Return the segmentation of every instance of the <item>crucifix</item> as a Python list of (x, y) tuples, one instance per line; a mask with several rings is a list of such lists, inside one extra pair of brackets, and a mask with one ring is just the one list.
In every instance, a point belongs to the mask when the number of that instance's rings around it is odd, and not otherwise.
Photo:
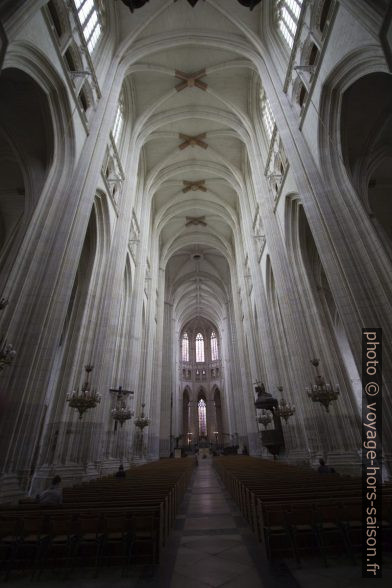
[(118, 389), (112, 388), (108, 391), (116, 395), (116, 404), (115, 408), (111, 411), (112, 415), (115, 420), (115, 431), (117, 431), (118, 421), (121, 427), (125, 421), (130, 419), (133, 414), (126, 406), (126, 400), (125, 400), (128, 395), (134, 394), (134, 392), (129, 390), (124, 390), (120, 385)]
[(109, 389), (109, 391), (117, 394), (117, 399), (121, 399), (122, 396), (126, 396), (130, 394), (134, 394), (134, 392), (133, 391), (125, 390), (121, 387), (120, 385), (118, 389)]
[(205, 180), (193, 181), (189, 181), (183, 180), (183, 183), (185, 187), (182, 189), (183, 193), (186, 193), (190, 191), (200, 191), (207, 192), (207, 189), (205, 185)]
[(179, 137), (183, 142), (179, 145), (179, 149), (182, 150), (189, 146), (193, 147), (196, 145), (204, 149), (208, 149), (208, 144), (204, 141), (202, 140), (206, 138), (206, 133), (201, 134), (196, 136), (190, 136), (179, 133)]
[(191, 74), (187, 74), (179, 70), (175, 70), (175, 77), (182, 81), (174, 87), (179, 92), (183, 90), (188, 87), (196, 87), (204, 91), (206, 91), (208, 87), (206, 83), (201, 81), (201, 78), (206, 76), (206, 70), (204, 69), (197, 72)]

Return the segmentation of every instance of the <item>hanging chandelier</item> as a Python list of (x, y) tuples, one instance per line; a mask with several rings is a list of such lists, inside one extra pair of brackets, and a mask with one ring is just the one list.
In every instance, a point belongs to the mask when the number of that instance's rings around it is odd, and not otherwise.
[(16, 354), (16, 351), (10, 343), (7, 343), (5, 338), (3, 338), (0, 344), (0, 372), (7, 366), (11, 364)]
[(142, 411), (140, 416), (135, 419), (135, 426), (139, 428), (140, 428), (141, 432), (143, 432), (143, 429), (149, 425), (150, 423), (150, 419), (146, 417), (145, 418), (144, 411), (145, 404), (144, 403), (140, 406), (142, 406)]
[(125, 421), (132, 419), (131, 418), (134, 416), (134, 412), (129, 409), (124, 405), (124, 406), (114, 408), (111, 412), (113, 419), (120, 424), (121, 428)]
[(329, 406), (331, 402), (337, 400), (340, 393), (339, 387), (334, 388), (331, 384), (327, 384), (324, 379), (319, 372), (318, 368), (320, 361), (319, 359), (312, 359), (311, 364), (316, 368), (316, 374), (315, 383), (310, 386), (311, 387), (306, 387), (306, 392), (313, 402), (318, 402), (324, 406), (327, 412), (329, 412)]
[(261, 413), (256, 419), (258, 423), (263, 425), (265, 429), (272, 421), (272, 417), (264, 408), (263, 410), (262, 408)]
[[(288, 419), (295, 413), (295, 406), (294, 406), (289, 403), (282, 397), (278, 402), (278, 406), (273, 408), (274, 411), (279, 417), (284, 419), (287, 424)], [(281, 394), (283, 391), (283, 387), (281, 386), (276, 387), (279, 391)]]
[(133, 391), (127, 390), (123, 390), (121, 386), (117, 389), (109, 389), (110, 392), (116, 395), (116, 405), (111, 411), (112, 418), (122, 426), (126, 421), (131, 419), (134, 415), (134, 412), (129, 409), (126, 404), (126, 399), (128, 395), (133, 394)]
[[(123, 4), (125, 4), (130, 10), (132, 13), (136, 9), (143, 7), (150, 0), (122, 0)], [(261, 2), (261, 0), (237, 0), (240, 4), (252, 10), (255, 6)], [(199, 0), (186, 0), (191, 6), (192, 8), (197, 4)], [(174, 0), (175, 3), (179, 0)]]
[(90, 364), (85, 366), (86, 376), (86, 380), (82, 386), (80, 392), (79, 389), (71, 393), (67, 393), (66, 400), (71, 408), (77, 409), (79, 413), (79, 419), (82, 419), (83, 414), (88, 410), (95, 407), (99, 404), (101, 400), (101, 396), (97, 393), (95, 389), (90, 390), (90, 384), (89, 380), (90, 374), (94, 366)]
[[(7, 366), (11, 364), (16, 354), (16, 350), (13, 348), (12, 344), (8, 343), (7, 342), (5, 337), (3, 337), (0, 342), (0, 372)], [(1, 298), (0, 303), (0, 310), (3, 310), (8, 303), (8, 300), (4, 298)]]

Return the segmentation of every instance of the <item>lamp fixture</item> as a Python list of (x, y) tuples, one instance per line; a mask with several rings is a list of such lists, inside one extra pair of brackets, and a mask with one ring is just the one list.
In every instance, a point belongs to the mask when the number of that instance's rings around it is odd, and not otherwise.
[(146, 417), (145, 418), (144, 411), (145, 404), (144, 403), (140, 406), (142, 406), (142, 411), (140, 416), (135, 419), (135, 426), (139, 428), (143, 434), (143, 429), (149, 425), (150, 423), (150, 419)]
[[(122, 0), (123, 4), (125, 4), (130, 10), (133, 13), (134, 10), (143, 7), (150, 0)], [(255, 6), (261, 2), (261, 0), (237, 0), (240, 4), (248, 8), (252, 11)], [(186, 0), (192, 8), (195, 7), (199, 0)], [(175, 4), (178, 0), (174, 0)]]
[(77, 389), (71, 393), (67, 393), (66, 400), (71, 408), (77, 409), (79, 413), (79, 419), (82, 419), (84, 412), (92, 408), (94, 408), (101, 402), (101, 396), (97, 393), (95, 389), (90, 390), (90, 384), (89, 380), (90, 374), (93, 369), (93, 365), (89, 364), (85, 366), (86, 376), (86, 380), (82, 386), (80, 391)]
[(329, 406), (331, 402), (337, 400), (340, 393), (339, 387), (337, 385), (335, 388), (330, 384), (326, 383), (324, 378), (319, 372), (318, 368), (320, 360), (316, 358), (311, 360), (311, 364), (316, 368), (316, 374), (315, 383), (310, 385), (310, 387), (306, 387), (306, 392), (313, 402), (318, 402), (324, 406), (327, 412), (329, 412)]
[(13, 360), (16, 355), (16, 351), (11, 344), (7, 342), (4, 337), (0, 344), (0, 372), (7, 366), (11, 364)]
[(126, 404), (126, 399), (128, 395), (133, 394), (133, 391), (127, 390), (123, 390), (121, 386), (117, 389), (109, 389), (110, 392), (116, 395), (116, 405), (111, 411), (112, 418), (122, 426), (126, 421), (131, 419), (134, 415), (134, 412), (129, 409)]
[[(0, 372), (7, 366), (11, 364), (13, 360), (16, 355), (16, 351), (10, 343), (7, 343), (6, 337), (2, 337), (0, 341)], [(0, 310), (3, 310), (8, 303), (8, 299), (5, 298), (1, 298), (0, 303)]]
[(144, 415), (144, 409), (145, 405), (146, 404), (142, 403), (142, 410), (140, 416), (135, 419), (134, 423), (137, 428), (141, 430), (136, 440), (136, 450), (142, 460), (144, 460), (145, 451), (143, 435), (145, 426), (146, 428), (150, 423), (150, 419)]
[[(282, 397), (278, 402), (278, 406), (273, 408), (274, 411), (279, 417), (284, 419), (287, 424), (288, 419), (295, 413), (295, 406), (294, 406), (289, 403)], [(283, 387), (282, 386), (278, 386), (277, 388), (280, 393), (284, 392), (283, 391)]]

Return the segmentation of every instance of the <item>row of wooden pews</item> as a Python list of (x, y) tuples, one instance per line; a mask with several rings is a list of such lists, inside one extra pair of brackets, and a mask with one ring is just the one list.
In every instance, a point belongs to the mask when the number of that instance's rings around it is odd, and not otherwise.
[(134, 561), (157, 563), (174, 522), (177, 510), (190, 480), (195, 462), (190, 458), (181, 460), (165, 459), (127, 470), (125, 478), (107, 477), (69, 488), (64, 488), (63, 495), (64, 500), (62, 506), (44, 506), (33, 502), (0, 508), (0, 553), (2, 570), (7, 578), (12, 569), (26, 568), (32, 570), (32, 576), (41, 574), (44, 568), (63, 568), (68, 574), (75, 566), (94, 566), (96, 574), (102, 564), (128, 566)]
[[(321, 474), (309, 468), (292, 466), (275, 461), (263, 460), (247, 456), (227, 456), (214, 459), (214, 464), (226, 487), (263, 546), (267, 559), (293, 556), (300, 565), (301, 557), (317, 553), (327, 566), (330, 555), (341, 552), (343, 548), (354, 563), (361, 548), (362, 536), (362, 520), (361, 479), (335, 474)], [(383, 488), (383, 515), (382, 528), (384, 544), (390, 547), (392, 528), (392, 484), (386, 484)]]

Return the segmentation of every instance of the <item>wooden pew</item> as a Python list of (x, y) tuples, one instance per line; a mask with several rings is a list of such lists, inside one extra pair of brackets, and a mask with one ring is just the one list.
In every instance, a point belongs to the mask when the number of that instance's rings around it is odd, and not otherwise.
[(59, 559), (66, 568), (71, 569), (76, 565), (92, 562), (97, 573), (102, 558), (121, 559), (128, 564), (132, 558), (144, 555), (154, 563), (158, 561), (174, 521), (177, 509), (188, 486), (195, 462), (190, 459), (178, 460), (167, 460), (146, 464), (128, 471), (125, 480), (107, 477), (64, 489), (64, 501), (62, 505), (46, 506), (35, 503), (27, 503), (0, 509), (0, 545), (3, 567), (7, 577), (12, 568), (25, 566), (32, 570), (32, 574), (40, 574), (47, 561), (54, 563)]

